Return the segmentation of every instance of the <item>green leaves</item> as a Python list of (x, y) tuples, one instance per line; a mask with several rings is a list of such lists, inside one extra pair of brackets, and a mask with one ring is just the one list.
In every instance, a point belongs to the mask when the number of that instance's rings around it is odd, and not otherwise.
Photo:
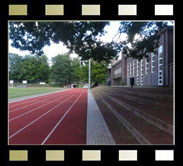
[[(140, 59), (145, 56), (147, 52), (150, 52), (156, 48), (158, 43), (154, 42), (158, 40), (157, 33), (167, 26), (167, 22), (157, 21), (135, 22), (129, 21), (121, 22), (119, 28), (118, 33), (120, 39), (120, 34), (124, 33), (128, 33), (128, 40), (121, 42), (116, 42), (104, 43), (99, 40), (99, 36), (103, 36), (106, 32), (105, 33), (104, 27), (110, 23), (106, 22), (72, 21), (65, 22), (10, 22), (9, 25), (9, 36), (12, 41), (12, 46), (18, 48), (22, 50), (29, 50), (32, 54), (37, 55), (43, 55), (43, 47), (50, 44), (51, 40), (55, 43), (63, 42), (67, 47), (70, 51), (70, 53), (74, 52), (80, 56), (82, 60), (87, 60), (91, 58), (96, 61), (100, 62), (104, 61), (108, 61), (118, 56), (119, 52), (125, 47), (127, 51), (129, 56)], [(134, 40), (137, 35), (140, 37), (140, 40)], [(147, 50), (144, 53), (144, 48)], [(131, 47), (128, 47), (130, 43)]]
[[(43, 55), (43, 47), (50, 44), (51, 40), (56, 43), (62, 42), (66, 45), (69, 50), (70, 48), (70, 53), (73, 52), (77, 53), (83, 60), (87, 60), (91, 58), (98, 61), (107, 60), (116, 56), (117, 52), (113, 46), (113, 44), (104, 44), (97, 40), (97, 36), (101, 36), (105, 34), (104, 27), (110, 23), (106, 22), (9, 22), (10, 32), (9, 36), (12, 41), (13, 39), (12, 46), (20, 49), (21, 50), (29, 50), (32, 54), (39, 55)], [(100, 52), (100, 56), (98, 55)]]
[[(22, 82), (22, 80), (27, 80), (28, 82), (29, 83), (48, 82), (50, 81), (62, 86), (67, 85), (74, 83), (78, 84), (82, 82), (88, 82), (88, 63), (89, 62), (85, 61), (85, 64), (81, 65), (81, 61), (77, 58), (71, 59), (69, 55), (69, 54), (62, 55), (58, 55), (52, 58), (52, 65), (53, 66), (49, 67), (47, 57), (43, 55), (41, 56), (32, 56), (28, 55), (23, 57), (16, 54), (11, 54), (10, 52), (9, 59), (9, 72), (10, 80), (14, 80), (16, 82)], [(99, 62), (95, 61), (92, 58), (91, 63), (91, 79), (92, 83), (102, 83), (106, 81), (106, 75), (108, 63), (104, 61)]]
[(41, 82), (41, 81), (48, 82), (49, 74), (50, 71), (48, 63), (47, 57), (43, 55), (44, 56), (39, 57), (33, 56), (28, 55), (23, 57), (16, 54), (11, 54), (10, 52), (9, 59), (9, 72), (10, 80), (14, 80), (16, 82), (22, 82), (22, 80), (26, 80), (30, 83)]
[[(104, 61), (100, 62), (100, 63), (96, 61), (95, 62), (92, 58), (91, 63), (91, 82), (92, 84), (97, 83), (105, 83), (106, 81), (107, 73), (107, 69), (108, 63)], [(86, 83), (88, 82), (88, 61), (84, 66), (83, 64), (81, 71), (82, 69), (81, 76), (81, 80)]]
[(74, 83), (78, 83), (80, 78), (80, 61), (77, 59), (73, 59), (73, 60), (69, 57), (70, 56), (66, 54), (64, 55), (58, 55), (52, 58), (52, 63), (53, 63), (51, 71), (51, 75), (50, 76), (53, 81), (60, 85), (66, 85)]
[[(147, 53), (155, 52), (154, 51), (158, 46), (159, 42), (159, 36), (156, 34), (159, 32), (164, 28), (167, 27), (167, 22), (165, 21), (148, 21), (146, 22), (121, 22), (121, 24), (119, 28), (119, 33), (127, 33), (128, 35), (128, 39), (123, 46), (124, 50), (123, 52), (127, 54), (129, 56), (140, 60), (141, 59), (144, 57), (147, 57)], [(139, 37), (139, 40), (135, 40), (136, 35), (140, 36)], [(128, 46), (129, 42), (131, 46), (131, 47)]]

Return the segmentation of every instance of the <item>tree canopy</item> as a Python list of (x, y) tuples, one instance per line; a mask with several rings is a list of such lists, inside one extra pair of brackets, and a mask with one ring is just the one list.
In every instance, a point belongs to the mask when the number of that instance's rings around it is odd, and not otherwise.
[[(48, 64), (48, 60), (46, 56), (45, 55), (39, 56), (41, 57), (36, 56), (26, 55), (27, 56), (22, 56), (15, 54), (10, 53), (9, 56), (9, 80), (13, 80), (17, 83), (19, 83), (23, 81), (23, 80), (27, 80), (29, 84), (30, 83), (37, 83), (42, 82), (53, 83), (61, 86), (70, 85), (74, 83), (79, 84), (77, 85), (88, 82), (88, 62), (84, 63), (86, 64), (81, 64), (80, 59), (76, 58), (71, 59), (69, 55), (70, 54), (66, 54), (58, 55), (52, 58), (52, 64), (50, 67)], [(91, 82), (92, 84), (99, 83), (97, 84), (105, 83), (106, 81), (107, 68), (108, 64), (104, 61), (100, 62), (94, 61), (92, 58), (91, 63)]]
[(80, 73), (80, 63), (78, 59), (71, 59), (68, 54), (64, 54), (66, 55), (58, 55), (52, 58), (51, 75), (50, 73), (51, 80), (55, 82), (57, 84), (62, 85), (66, 85), (74, 83), (74, 82), (77, 83), (80, 81), (79, 75)]
[(16, 54), (11, 54), (10, 52), (9, 57), (9, 76), (10, 80), (14, 80), (16, 82), (21, 82), (22, 80), (26, 80), (30, 83), (40, 82), (41, 81), (48, 82), (50, 69), (49, 68), (48, 61), (47, 57), (43, 55), (40, 57), (32, 56), (28, 55), (24, 56), (23, 57)]
[[(105, 85), (107, 76), (107, 71), (108, 63), (107, 63), (104, 61), (100, 62), (100, 63), (91, 59), (91, 83), (94, 84), (100, 84), (104, 83)], [(84, 82), (88, 82), (88, 71), (89, 65), (88, 67), (88, 62), (86, 62), (86, 64), (82, 66), (81, 73), (81, 80)]]
[[(109, 22), (89, 22), (71, 21), (66, 22), (10, 22), (9, 25), (10, 29), (10, 33), (9, 38), (13, 41), (11, 45), (22, 50), (29, 50), (32, 54), (41, 55), (43, 54), (43, 47), (50, 44), (52, 40), (55, 43), (63, 42), (71, 52), (74, 52), (80, 56), (82, 60), (87, 60), (91, 58), (96, 61), (100, 62), (104, 60), (107, 61), (117, 56), (122, 49), (128, 53), (128, 56), (136, 57), (137, 58), (141, 58), (146, 55), (147, 52), (151, 52), (157, 45), (156, 41), (157, 37), (155, 34), (163, 28), (167, 26), (167, 22), (163, 22), (159, 21), (157, 22), (153, 21), (141, 22), (131, 22), (133, 21), (125, 22), (120, 22), (118, 33), (120, 39), (120, 34), (124, 33), (128, 33), (128, 40), (123, 42), (119, 42), (113, 41), (109, 43), (105, 43), (99, 40), (98, 36), (102, 36), (107, 32), (104, 30), (104, 26), (109, 25)], [(135, 40), (135, 36), (138, 34), (141, 40)], [(130, 43), (131, 44), (131, 48), (127, 45)], [(147, 48), (145, 52), (143, 48)]]
[[(144, 57), (148, 58), (147, 53), (154, 52), (156, 48), (157, 48), (159, 44), (159, 40), (160, 36), (158, 35), (157, 34), (164, 28), (168, 26), (168, 22), (164, 21), (156, 21), (138, 22), (133, 22), (129, 21), (131, 22), (121, 22), (118, 32), (119, 34), (123, 33), (127, 33), (128, 35), (128, 40), (122, 43), (124, 50), (123, 48), (123, 53), (127, 54), (127, 56), (128, 56), (139, 59), (139, 60), (143, 58)], [(138, 35), (138, 39), (134, 38)], [(130, 44), (131, 47), (127, 46)]]
[(74, 52), (80, 56), (83, 60), (87, 60), (92, 57), (95, 60), (101, 61), (102, 60), (107, 60), (115, 56), (118, 50), (114, 47), (116, 47), (115, 43), (107, 44), (101, 42), (101, 41), (97, 40), (97, 36), (101, 36), (105, 34), (104, 28), (109, 22), (10, 22), (10, 37), (13, 41), (12, 46), (20, 49), (21, 50), (29, 50), (32, 54), (41, 55), (43, 54), (43, 47), (50, 44), (51, 40), (55, 43), (63, 42), (71, 52)]

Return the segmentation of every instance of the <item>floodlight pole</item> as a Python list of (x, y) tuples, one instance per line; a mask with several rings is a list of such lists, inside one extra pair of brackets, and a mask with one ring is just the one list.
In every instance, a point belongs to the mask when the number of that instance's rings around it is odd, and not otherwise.
[(89, 59), (89, 71), (88, 78), (89, 76), (88, 81), (88, 89), (90, 92), (91, 84), (91, 59)]

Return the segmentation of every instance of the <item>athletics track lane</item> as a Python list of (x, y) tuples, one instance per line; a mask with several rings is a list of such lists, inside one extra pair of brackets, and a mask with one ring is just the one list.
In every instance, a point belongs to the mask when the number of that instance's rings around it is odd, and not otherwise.
[(20, 106), (17, 108), (10, 108), (9, 111), (9, 121), (12, 121), (13, 119), (19, 117), (17, 116), (22, 116), (23, 114), (27, 114), (34, 111), (39, 110), (41, 110), (42, 107), (45, 107), (52, 103), (54, 105), (55, 102), (59, 102), (60, 100), (61, 99), (71, 94), (70, 92), (61, 92), (58, 94), (53, 94), (50, 96), (45, 96), (44, 99), (38, 100), (38, 99), (35, 101), (29, 102), (29, 104), (25, 103), (24, 105)]
[[(56, 96), (55, 99), (48, 102), (47, 101), (43, 104), (40, 104), (37, 108), (37, 105), (33, 106), (35, 107), (32, 106), (30, 110), (24, 109), (26, 110), (19, 110), (15, 112), (12, 113), (17, 115), (15, 116), (14, 114), (13, 118), (11, 114), (9, 116), (9, 129), (10, 127), (9, 133), (10, 137), (17, 131), (25, 126), (35, 120), (41, 116), (45, 114), (55, 106), (59, 104), (63, 101), (73, 96), (73, 90), (71, 90), (67, 92), (67, 94), (60, 93), (61, 96), (60, 97)], [(47, 98), (47, 96), (44, 97)], [(11, 112), (11, 110), (9, 111)]]
[[(9, 144), (42, 144), (43, 142), (54, 128), (59, 121), (59, 120), (63, 118), (61, 122), (55, 129), (49, 137), (46, 143), (51, 144), (86, 144), (86, 116), (87, 94), (87, 89), (73, 89), (65, 92), (65, 97), (64, 95), (59, 99), (56, 97), (58, 100), (39, 109), (31, 112), (22, 116), (22, 114), (18, 115), (22, 117), (20, 117), (11, 121), (9, 124)], [(62, 141), (57, 140), (68, 140), (68, 142)], [(64, 127), (59, 130), (58, 129), (63, 125)], [(57, 138), (58, 139), (49, 140), (53, 138)], [(69, 117), (72, 117), (69, 121)], [(61, 135), (64, 138), (60, 138)], [(59, 92), (62, 93), (64, 92)]]
[(44, 94), (46, 95), (42, 94), (41, 96), (34, 97), (27, 99), (22, 100), (9, 103), (9, 107), (10, 109), (14, 109), (22, 107), (22, 105), (24, 106), (30, 104), (34, 102), (37, 102), (41, 100), (45, 99), (45, 95), (47, 99), (48, 98), (51, 96), (61, 95), (59, 94), (66, 92), (68, 89), (58, 92), (52, 92), (49, 94)]

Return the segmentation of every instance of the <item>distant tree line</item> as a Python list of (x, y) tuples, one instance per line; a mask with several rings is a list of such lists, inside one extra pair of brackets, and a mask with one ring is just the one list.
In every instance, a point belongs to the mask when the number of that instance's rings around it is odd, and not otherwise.
[[(44, 55), (40, 56), (34, 56), (30, 55), (22, 56), (15, 54), (10, 53), (9, 56), (9, 78), (10, 80), (14, 80), (14, 82), (22, 82), (23, 80), (27, 80), (29, 84), (30, 83), (36, 83), (43, 82), (55, 84), (62, 86), (67, 85), (69, 85), (73, 83), (79, 84), (80, 83), (87, 83), (88, 81), (88, 62), (86, 61), (82, 63), (81, 62), (79, 58), (77, 58), (71, 59), (69, 55), (70, 54), (58, 55), (52, 58), (52, 65), (50, 66), (48, 62), (48, 58)], [(91, 62), (91, 81), (94, 85), (95, 84), (105, 83), (107, 75), (107, 73), (106, 75), (108, 63), (104, 61), (100, 62), (100, 63), (93, 60)]]
[(43, 81), (48, 82), (49, 78), (50, 68), (48, 64), (48, 58), (45, 56), (44, 55), (39, 57), (27, 55), (26, 56), (22, 56), (15, 54), (11, 54), (10, 52), (9, 57), (9, 78), (10, 80), (14, 80), (16, 82), (20, 82), (23, 80), (27, 80), (30, 82), (28, 83), (33, 83)]

